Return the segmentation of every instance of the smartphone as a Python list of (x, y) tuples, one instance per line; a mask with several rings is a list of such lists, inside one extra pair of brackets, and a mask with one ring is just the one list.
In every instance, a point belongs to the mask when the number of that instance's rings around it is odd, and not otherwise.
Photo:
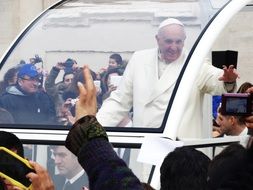
[(23, 158), (18, 155), (10, 150), (4, 147), (0, 147), (0, 177), (6, 179), (15, 186), (16, 186), (22, 189), (31, 189), (31, 183), (27, 177), (26, 179), (26, 175), (31, 172), (37, 173), (35, 171), (26, 159)]
[(121, 80), (122, 76), (118, 76), (114, 75), (116, 76), (112, 75), (114, 76), (110, 76), (110, 82), (113, 86), (118, 87), (119, 84)]
[(225, 93), (227, 94), (222, 94), (221, 105), (221, 114), (224, 115), (244, 116), (248, 116), (252, 115), (253, 111), (252, 106), (253, 98), (252, 94), (246, 93)]
[(218, 68), (223, 68), (223, 64), (224, 65), (228, 67), (230, 66), (228, 65), (234, 65), (234, 68), (238, 68), (237, 67), (238, 51), (227, 50), (225, 51), (212, 51), (212, 65)]

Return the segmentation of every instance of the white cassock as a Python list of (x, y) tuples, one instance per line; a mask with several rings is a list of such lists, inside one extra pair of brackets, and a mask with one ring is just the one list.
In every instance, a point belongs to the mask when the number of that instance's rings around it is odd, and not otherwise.
[[(178, 59), (167, 66), (160, 78), (158, 76), (158, 48), (136, 51), (129, 62), (124, 73), (124, 75), (118, 88), (111, 93), (110, 97), (105, 100), (101, 108), (97, 114), (98, 121), (104, 126), (116, 126), (128, 113), (133, 106), (133, 127), (143, 127), (156, 128), (160, 127), (169, 101), (177, 79), (187, 55), (184, 50)], [(202, 112), (203, 98), (205, 93), (219, 95), (222, 93), (226, 92), (223, 82), (217, 79), (222, 76), (223, 70), (213, 67), (207, 60), (203, 65), (195, 83), (192, 87), (192, 91), (183, 117), (178, 130), (177, 136), (180, 138), (201, 138), (203, 130), (202, 121)]]

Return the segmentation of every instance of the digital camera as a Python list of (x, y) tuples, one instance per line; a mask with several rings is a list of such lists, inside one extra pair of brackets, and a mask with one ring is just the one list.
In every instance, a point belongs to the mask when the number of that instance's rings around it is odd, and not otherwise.
[(226, 93), (222, 95), (221, 115), (229, 115), (244, 116), (248, 116), (253, 114), (252, 104), (253, 100), (253, 95), (249, 93)]

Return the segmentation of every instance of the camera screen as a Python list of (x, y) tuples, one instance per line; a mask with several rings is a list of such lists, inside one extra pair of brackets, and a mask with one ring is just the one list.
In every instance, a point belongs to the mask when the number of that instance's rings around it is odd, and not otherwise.
[(237, 113), (246, 114), (248, 111), (247, 98), (233, 98), (229, 97), (231, 98), (227, 98), (226, 105), (226, 112), (229, 113)]
[(24, 186), (29, 187), (31, 183), (27, 177), (26, 179), (26, 175), (30, 172), (35, 172), (27, 166), (21, 161), (10, 154), (2, 150), (0, 150), (0, 172), (19, 182), (23, 184)]

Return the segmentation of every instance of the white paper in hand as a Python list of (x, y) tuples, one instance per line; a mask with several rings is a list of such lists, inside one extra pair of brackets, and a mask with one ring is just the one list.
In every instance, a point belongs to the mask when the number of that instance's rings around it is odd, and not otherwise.
[(137, 159), (138, 162), (141, 162), (153, 165), (160, 165), (169, 152), (173, 151), (176, 147), (180, 147), (183, 146), (183, 142), (181, 141), (173, 141), (169, 139), (161, 137), (147, 136), (146, 136), (140, 150), (140, 152)]

